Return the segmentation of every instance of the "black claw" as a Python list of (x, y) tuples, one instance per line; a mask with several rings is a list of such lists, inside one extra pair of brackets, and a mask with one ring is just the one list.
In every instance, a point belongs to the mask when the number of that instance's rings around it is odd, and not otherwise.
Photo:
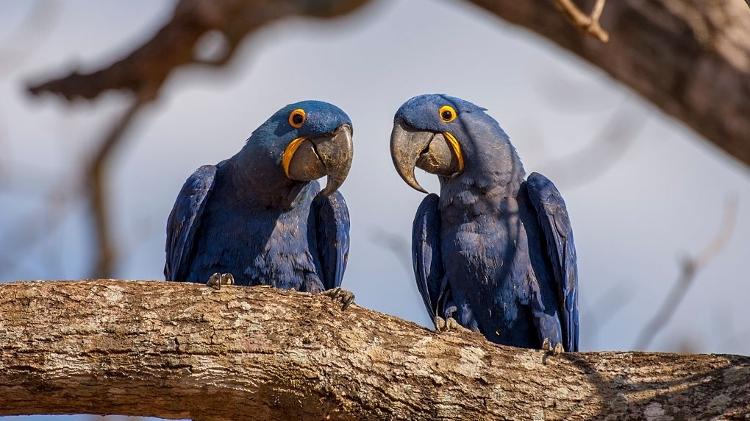
[(549, 339), (550, 338), (544, 338), (541, 349), (545, 352), (542, 357), (542, 363), (546, 366), (547, 358), (551, 356), (556, 356), (564, 353), (564, 349), (562, 344), (558, 342), (553, 348)]
[(473, 333), (476, 332), (463, 326), (453, 317), (443, 318), (436, 316), (434, 320), (435, 326), (437, 332), (446, 332), (450, 331), (457, 332), (466, 332)]
[(214, 289), (219, 290), (222, 285), (234, 285), (234, 279), (232, 273), (213, 273), (209, 278), (207, 282), (207, 286)]
[(545, 352), (549, 352), (552, 350), (551, 343), (549, 339), (550, 338), (545, 338), (543, 341), (541, 349), (545, 351)]
[(225, 273), (221, 275), (221, 285), (233, 285), (234, 283), (234, 278), (232, 274), (230, 273)]
[(323, 292), (321, 293), (327, 296), (334, 300), (339, 301), (342, 305), (342, 310), (346, 310), (350, 305), (350, 304), (354, 302), (355, 296), (352, 292), (338, 287)]
[(435, 326), (435, 330), (438, 332), (444, 331), (446, 328), (446, 320), (439, 316), (435, 316), (433, 321)]

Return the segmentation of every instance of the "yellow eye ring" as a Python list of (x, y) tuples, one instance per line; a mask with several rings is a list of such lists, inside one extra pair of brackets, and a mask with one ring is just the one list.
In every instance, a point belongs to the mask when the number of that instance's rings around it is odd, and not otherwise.
[(455, 109), (449, 105), (445, 105), (440, 108), (438, 113), (442, 121), (446, 123), (449, 123), (456, 119), (457, 113)]
[(288, 123), (294, 128), (299, 128), (305, 123), (306, 119), (306, 114), (304, 110), (300, 108), (293, 110), (289, 115), (288, 119)]

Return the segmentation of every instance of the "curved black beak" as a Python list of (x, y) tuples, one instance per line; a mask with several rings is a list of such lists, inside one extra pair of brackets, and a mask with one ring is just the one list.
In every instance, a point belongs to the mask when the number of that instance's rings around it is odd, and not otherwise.
[(407, 184), (418, 191), (428, 193), (416, 180), (414, 170), (417, 167), (434, 174), (445, 176), (451, 176), (461, 172), (463, 168), (463, 159), (459, 145), (455, 138), (447, 132), (443, 133), (417, 130), (410, 127), (401, 120), (397, 120), (394, 124), (391, 136), (391, 154), (394, 165), (398, 173)]
[(320, 194), (329, 195), (337, 190), (344, 182), (351, 167), (353, 155), (352, 128), (347, 124), (339, 126), (332, 134), (311, 138), (296, 138), (287, 147), (282, 157), (282, 166), (288, 178), (299, 181), (309, 181), (327, 175), (327, 182)]

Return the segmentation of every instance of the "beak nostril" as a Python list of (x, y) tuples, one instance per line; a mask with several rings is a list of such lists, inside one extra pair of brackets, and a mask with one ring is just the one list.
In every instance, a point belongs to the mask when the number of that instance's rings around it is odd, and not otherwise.
[(320, 154), (317, 149), (315, 142), (311, 142), (311, 146), (312, 152), (318, 160), (322, 162), (325, 166), (325, 164), (322, 159)]

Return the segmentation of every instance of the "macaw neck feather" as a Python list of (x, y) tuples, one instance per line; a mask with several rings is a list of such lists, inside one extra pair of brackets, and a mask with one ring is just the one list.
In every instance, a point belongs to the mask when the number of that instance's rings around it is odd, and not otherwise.
[(237, 201), (251, 207), (259, 207), (288, 209), (293, 207), (299, 202), (301, 194), (310, 183), (291, 180), (285, 177), (280, 167), (268, 159), (254, 159), (253, 154), (246, 145), (243, 149), (229, 159), (223, 162), (220, 171), (227, 174), (228, 183)]
[(496, 121), (481, 111), (473, 113), (466, 113), (462, 120), (461, 130), (455, 134), (461, 142), (466, 162), (464, 172), (453, 177), (441, 177), (441, 196), (445, 196), (449, 200), (467, 189), (480, 196), (496, 198), (511, 197), (516, 196), (525, 177), (525, 171), (515, 148), (510, 142), (509, 138)]

